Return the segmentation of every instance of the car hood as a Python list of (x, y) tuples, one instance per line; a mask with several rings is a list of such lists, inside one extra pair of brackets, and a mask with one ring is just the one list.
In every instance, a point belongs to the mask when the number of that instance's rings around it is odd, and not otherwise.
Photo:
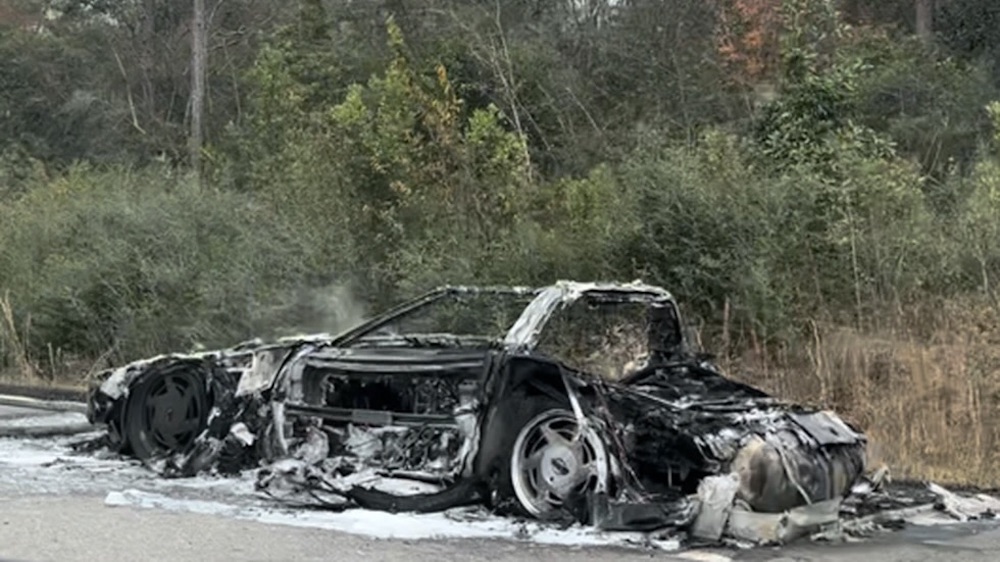
[(444, 372), (465, 371), (479, 371), (490, 351), (486, 349), (452, 348), (378, 347), (371, 348), (323, 349), (316, 349), (303, 357), (303, 364), (307, 367), (323, 368), (327, 372), (349, 374), (385, 374), (436, 375)]

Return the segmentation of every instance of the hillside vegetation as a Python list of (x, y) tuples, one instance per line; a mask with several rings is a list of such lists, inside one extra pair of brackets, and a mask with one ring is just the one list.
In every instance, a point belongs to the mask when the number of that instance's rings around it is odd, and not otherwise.
[(1000, 65), (1000, 11), (991, 0), (940, 0), (931, 20), (913, 18), (916, 1), (800, 0), (457, 1), (208, 0), (204, 144), (191, 142), (191, 5), (173, 0), (130, 2), (9, 0), (0, 10), (0, 369), (15, 377), (79, 383), (97, 368), (165, 351), (217, 346), (299, 330), (334, 330), (364, 314), (441, 283), (547, 284), (556, 279), (646, 280), (674, 291), (700, 339), (730, 372), (782, 396), (832, 406), (867, 429), (876, 456), (904, 475), (1000, 486)]

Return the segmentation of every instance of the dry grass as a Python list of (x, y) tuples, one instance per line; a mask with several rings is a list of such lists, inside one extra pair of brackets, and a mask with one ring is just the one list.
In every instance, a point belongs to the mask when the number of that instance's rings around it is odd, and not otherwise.
[(1000, 485), (1000, 384), (1000, 316), (990, 303), (969, 300), (894, 312), (880, 317), (881, 327), (862, 330), (809, 323), (810, 343), (787, 350), (763, 352), (758, 349), (729, 359), (729, 371), (782, 397), (832, 408), (862, 427), (871, 438), (872, 461), (888, 463), (895, 477), (927, 479), (942, 482), (994, 487)]
[(30, 315), (21, 326), (15, 320), (15, 315), (9, 294), (4, 293), (0, 298), (0, 383), (76, 389), (85, 388), (100, 368), (110, 366), (107, 363), (112, 350), (108, 350), (95, 360), (70, 357), (50, 345), (46, 346), (47, 353), (44, 360), (33, 359), (29, 351), (29, 342), (28, 337), (31, 333)]
[(3, 367), (4, 363), (11, 362), (13, 368), (9, 370), (18, 376), (28, 379), (37, 379), (39, 371), (30, 359), (27, 350), (27, 342), (23, 341), (20, 334), (31, 332), (27, 326), (20, 331), (15, 321), (9, 293), (5, 293), (0, 299), (0, 367)]

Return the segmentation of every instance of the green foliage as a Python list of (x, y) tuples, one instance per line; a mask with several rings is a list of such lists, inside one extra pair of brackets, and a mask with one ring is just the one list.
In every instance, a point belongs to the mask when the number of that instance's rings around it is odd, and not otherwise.
[[(121, 147), (114, 144), (121, 138), (115, 126), (116, 117), (94, 91), (91, 81), (93, 72), (101, 63), (94, 52), (85, 48), (86, 34), (68, 38), (57, 35), (36, 33), (24, 30), (0, 28), (0, 153), (4, 153), (7, 159), (34, 160), (56, 170), (78, 159), (89, 159), (95, 161), (111, 161), (117, 157)], [(93, 134), (99, 131), (104, 134), (98, 136)]]
[(47, 357), (48, 346), (69, 356), (93, 357), (108, 350), (120, 361), (171, 349), (188, 349), (197, 344), (220, 345), (267, 331), (274, 320), (272, 306), (281, 303), (282, 292), (304, 273), (302, 252), (293, 232), (249, 197), (196, 187), (161, 172), (116, 170), (103, 172), (76, 167), (64, 177), (34, 187), (28, 194), (0, 207), (0, 291), (7, 291), (23, 325), (31, 326), (27, 338), (36, 357)]
[(926, 186), (935, 198), (935, 204), (942, 212), (954, 203), (952, 194), (941, 192), (939, 183), (951, 172), (968, 173), (980, 145), (989, 138), (989, 121), (982, 107), (997, 94), (988, 75), (981, 66), (941, 57), (932, 49), (916, 39), (895, 37), (880, 31), (854, 30), (843, 50), (843, 57), (856, 60), (860, 68), (853, 94), (858, 121), (892, 138), (901, 154), (911, 156), (919, 162), (923, 173), (932, 181)]
[(943, 45), (953, 53), (967, 60), (979, 61), (988, 68), (995, 83), (1000, 84), (1000, 65), (997, 61), (1000, 53), (1000, 5), (990, 0), (952, 0), (941, 4), (936, 15), (937, 33)]
[(862, 59), (845, 54), (838, 49), (848, 28), (838, 19), (831, 0), (798, 0), (783, 4), (784, 31), (782, 37), (782, 55), (785, 75), (782, 96), (765, 106), (754, 122), (753, 135), (762, 160), (779, 170), (799, 166), (813, 166), (823, 175), (836, 176), (836, 162), (843, 157), (846, 151), (862, 157), (887, 158), (893, 155), (892, 142), (857, 121), (858, 113), (856, 92), (860, 76), (866, 66)]
[[(991, 295), (1000, 267), (1000, 139), (999, 106), (982, 107), (999, 96), (979, 55), (952, 60), (936, 48), (878, 28), (846, 26), (829, 0), (784, 1), (780, 83), (775, 98), (736, 103), (745, 93), (725, 88), (713, 35), (719, 23), (712, 3), (683, 0), (666, 26), (660, 3), (643, 1), (583, 14), (570, 3), (474, 3), (438, 0), (385, 21), (382, 2), (343, 5), (311, 0), (258, 3), (246, 14), (222, 4), (211, 36), (208, 171), (200, 188), (184, 180), (171, 158), (183, 139), (186, 53), (148, 60), (144, 33), (173, 46), (187, 7), (157, 1), (147, 29), (142, 10), (102, 5), (139, 31), (133, 37), (77, 10), (42, 33), (13, 32), (0, 35), (0, 115), (9, 126), (0, 131), (0, 295), (8, 289), (33, 360), (48, 356), (50, 348), (91, 360), (110, 349), (122, 359), (200, 344), (216, 345), (294, 325), (311, 306), (298, 297), (328, 286), (347, 287), (375, 309), (439, 283), (548, 283), (558, 278), (644, 280), (669, 287), (709, 332), (726, 324), (734, 337), (786, 345), (801, 337), (807, 320), (876, 324), (884, 308), (975, 291)], [(248, 25), (269, 14), (284, 14), (272, 24)], [(146, 163), (132, 168), (108, 165), (117, 161)]]
[(963, 201), (956, 230), (959, 240), (956, 250), (966, 286), (980, 290), (991, 298), (995, 306), (1000, 307), (1000, 295), (995, 286), (1000, 275), (1000, 180), (1000, 102), (992, 102), (986, 108), (993, 124), (994, 135), (990, 157), (979, 162), (970, 182), (971, 189)]
[(778, 169), (803, 165), (813, 165), (826, 174), (834, 173), (833, 167), (844, 151), (851, 151), (855, 154), (886, 158), (892, 156), (894, 147), (891, 141), (870, 128), (855, 121), (856, 111), (853, 95), (853, 73), (838, 69), (822, 74), (808, 74), (799, 81), (788, 85), (780, 98), (766, 106), (754, 123), (753, 135), (762, 161)]
[(761, 335), (789, 337), (799, 329), (795, 319), (819, 315), (850, 321), (868, 310), (858, 310), (859, 304), (909, 298), (928, 280), (925, 269), (936, 257), (925, 243), (932, 230), (915, 171), (907, 163), (860, 155), (854, 150), (840, 150), (828, 166), (836, 175), (823, 174), (813, 165), (788, 165), (779, 176), (755, 164), (758, 154), (732, 135), (716, 131), (706, 133), (695, 146), (640, 153), (623, 168), (621, 181), (634, 192), (629, 216), (638, 218), (626, 252), (638, 271), (684, 295), (692, 311), (708, 319), (718, 319), (727, 300), (735, 321)]
[[(353, 276), (370, 299), (393, 300), (396, 289), (433, 268), (467, 280), (481, 279), (479, 253), (511, 225), (511, 217), (523, 206), (518, 197), (529, 182), (525, 142), (502, 127), (503, 117), (495, 106), (469, 110), (457, 95), (444, 66), (439, 65), (432, 77), (420, 74), (411, 66), (400, 29), (391, 20), (388, 26), (389, 50), (394, 54), (384, 73), (350, 86), (340, 102), (316, 103), (303, 94), (308, 87), (283, 64), (291, 45), (265, 50), (254, 74), (258, 95), (251, 135), (244, 139), (249, 153), (258, 155), (253, 180), (258, 190), (290, 212), (296, 223), (310, 233), (337, 232), (337, 240), (321, 247), (349, 252), (349, 256), (325, 268), (334, 276), (338, 264), (351, 263)], [(440, 264), (440, 269), (427, 266), (428, 259)]]

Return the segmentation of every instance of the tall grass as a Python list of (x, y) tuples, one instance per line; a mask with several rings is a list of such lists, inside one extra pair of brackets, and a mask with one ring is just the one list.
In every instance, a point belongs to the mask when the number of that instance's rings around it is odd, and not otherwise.
[(813, 336), (797, 345), (777, 349), (751, 348), (723, 359), (726, 367), (737, 376), (784, 398), (831, 408), (861, 426), (870, 437), (872, 461), (888, 463), (894, 476), (982, 486), (1000, 486), (1000, 358), (1000, 316), (987, 297), (947, 300), (929, 299), (925, 304), (884, 314), (877, 331), (807, 322)]

